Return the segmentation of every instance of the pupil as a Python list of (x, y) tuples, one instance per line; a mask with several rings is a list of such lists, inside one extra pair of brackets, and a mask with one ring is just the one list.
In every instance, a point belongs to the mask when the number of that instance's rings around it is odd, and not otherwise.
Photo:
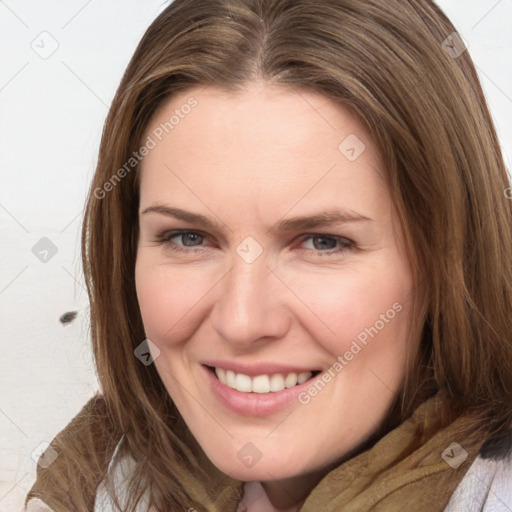
[[(183, 240), (185, 246), (193, 246), (194, 244), (194, 240), (197, 241), (197, 237), (202, 238), (202, 236), (195, 233), (188, 233), (184, 235), (182, 235), (182, 242)], [(188, 242), (193, 242), (191, 243)]]
[[(320, 249), (324, 248), (331, 249), (335, 247), (336, 246), (336, 242), (337, 241), (332, 238), (324, 237), (314, 237), (313, 242), (314, 245), (316, 249)], [(315, 240), (316, 241), (319, 240), (321, 244), (315, 244)], [(325, 245), (325, 241), (327, 241), (327, 246)], [(321, 245), (318, 248), (317, 245)]]

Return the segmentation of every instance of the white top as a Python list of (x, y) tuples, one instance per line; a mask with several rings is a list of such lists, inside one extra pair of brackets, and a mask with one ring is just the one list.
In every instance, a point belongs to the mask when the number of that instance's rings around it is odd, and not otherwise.
[(478, 504), (482, 512), (512, 512), (512, 458), (498, 461), (490, 459), (484, 459), (478, 456), (473, 463), (455, 490), (444, 512), (466, 512), (470, 510), (476, 510), (473, 505)]

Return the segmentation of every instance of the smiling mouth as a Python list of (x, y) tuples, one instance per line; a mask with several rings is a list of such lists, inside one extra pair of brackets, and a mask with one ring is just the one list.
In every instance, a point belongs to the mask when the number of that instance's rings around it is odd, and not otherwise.
[(246, 393), (258, 393), (260, 394), (273, 393), (297, 386), (315, 377), (322, 371), (315, 370), (299, 373), (283, 373), (263, 374), (252, 377), (243, 374), (217, 367), (206, 366), (217, 378), (221, 383), (232, 389)]

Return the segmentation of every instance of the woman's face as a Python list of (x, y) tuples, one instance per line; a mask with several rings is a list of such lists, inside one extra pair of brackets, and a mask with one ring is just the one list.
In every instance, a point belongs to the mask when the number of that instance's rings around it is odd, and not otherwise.
[(146, 335), (152, 343), (157, 371), (188, 426), (212, 462), (225, 473), (240, 480), (270, 481), (318, 473), (365, 441), (380, 426), (404, 378), (413, 283), (403, 237), (384, 179), (385, 171), (377, 149), (367, 130), (352, 113), (321, 94), (255, 83), (237, 96), (212, 87), (194, 88), (173, 97), (153, 117), (142, 140), (148, 149), (141, 165), (140, 234), (136, 266), (136, 287)]

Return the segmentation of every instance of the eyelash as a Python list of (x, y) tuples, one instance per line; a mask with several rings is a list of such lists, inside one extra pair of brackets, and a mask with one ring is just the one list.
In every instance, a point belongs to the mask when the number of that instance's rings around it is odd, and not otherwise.
[[(158, 234), (156, 242), (164, 244), (169, 249), (176, 252), (183, 253), (197, 252), (198, 250), (202, 250), (200, 246), (193, 246), (189, 248), (183, 248), (170, 240), (181, 235), (192, 234), (198, 235), (207, 239), (207, 235), (198, 231), (188, 230), (176, 230), (174, 231), (165, 231)], [(315, 238), (324, 238), (334, 240), (342, 246), (337, 249), (326, 251), (322, 251), (314, 249), (302, 249), (308, 253), (308, 254), (315, 253), (319, 255), (325, 255), (330, 256), (339, 255), (347, 251), (355, 248), (355, 244), (350, 240), (346, 238), (338, 236), (318, 233), (303, 235), (301, 242)]]

